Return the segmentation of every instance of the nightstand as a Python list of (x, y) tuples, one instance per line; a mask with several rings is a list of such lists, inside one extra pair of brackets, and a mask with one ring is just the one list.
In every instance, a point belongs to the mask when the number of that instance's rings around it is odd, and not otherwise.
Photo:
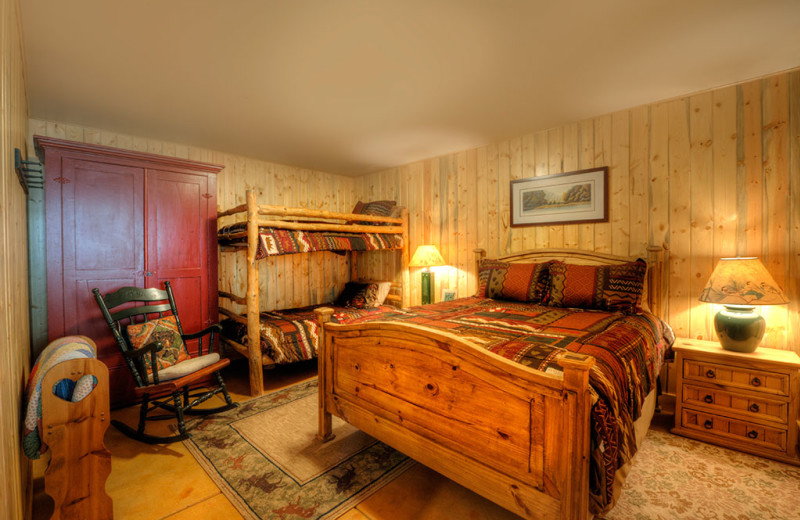
[(741, 353), (724, 350), (715, 342), (684, 339), (677, 339), (674, 346), (677, 378), (676, 387), (675, 424), (673, 433), (800, 466), (798, 451), (798, 407), (800, 403), (800, 356), (793, 352), (759, 347), (754, 353)]

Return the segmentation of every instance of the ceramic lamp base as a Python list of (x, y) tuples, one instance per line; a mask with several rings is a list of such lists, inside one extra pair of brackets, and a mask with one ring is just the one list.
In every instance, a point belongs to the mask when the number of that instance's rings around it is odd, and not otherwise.
[(762, 339), (765, 331), (765, 319), (754, 311), (754, 306), (726, 306), (716, 314), (714, 322), (716, 331), (722, 348), (728, 350), (745, 353), (750, 353), (755, 351)]

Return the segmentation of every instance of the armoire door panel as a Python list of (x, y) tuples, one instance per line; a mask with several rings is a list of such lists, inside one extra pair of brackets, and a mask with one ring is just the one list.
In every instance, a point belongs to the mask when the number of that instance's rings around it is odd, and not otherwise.
[(147, 176), (147, 211), (148, 261), (149, 271), (182, 271), (194, 269), (205, 270), (207, 265), (207, 243), (204, 224), (208, 221), (207, 205), (202, 197), (207, 189), (207, 178), (201, 176), (178, 173), (149, 170)]
[[(83, 281), (90, 280), (111, 290), (124, 285), (141, 286), (143, 281), (144, 253), (143, 198), (143, 169), (124, 166), (64, 158), (62, 166), (60, 183), (48, 183), (48, 190), (55, 185), (60, 192), (51, 195), (58, 202), (51, 205), (49, 198), (46, 210), (58, 223), (60, 250), (47, 246), (49, 336), (51, 340), (69, 334), (86, 334), (103, 344), (108, 333), (100, 334), (104, 321), (90, 325), (83, 323), (81, 314), (86, 309), (97, 308), (90, 289)], [(61, 298), (50, 298), (50, 286), (53, 282), (59, 285)]]
[[(156, 170), (148, 170), (146, 178), (147, 204), (146, 234), (147, 238), (146, 269), (162, 288), (164, 281), (171, 281), (176, 297), (183, 327), (186, 332), (195, 332), (207, 326), (209, 319), (208, 307), (205, 303), (208, 299), (208, 274), (209, 268), (208, 230), (209, 210), (206, 196), (208, 184), (206, 176)], [(201, 306), (196, 302), (205, 302)]]
[(125, 271), (141, 271), (143, 267), (143, 243), (144, 235), (142, 218), (143, 210), (142, 169), (81, 161), (65, 160), (65, 170), (74, 179), (72, 183), (67, 184), (62, 198), (64, 202), (64, 230), (74, 235), (74, 269), (90, 272), (96, 270)]

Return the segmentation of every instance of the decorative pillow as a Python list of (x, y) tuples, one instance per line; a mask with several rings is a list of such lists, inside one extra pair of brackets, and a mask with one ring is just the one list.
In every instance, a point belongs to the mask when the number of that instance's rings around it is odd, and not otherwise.
[(489, 259), (483, 259), (479, 267), (479, 290), (477, 296), (495, 299), (538, 303), (542, 303), (547, 295), (548, 269), (548, 263), (512, 263)]
[(361, 309), (366, 308), (373, 308), (379, 306), (382, 302), (378, 303), (379, 287), (378, 283), (369, 283), (347, 282), (342, 292), (334, 303), (338, 307), (349, 307)]
[(559, 307), (570, 307), (632, 313), (640, 309), (647, 265), (644, 260), (639, 259), (635, 262), (614, 265), (596, 266), (568, 264), (558, 261), (552, 262), (550, 266), (550, 284), (548, 305)]
[[(396, 205), (396, 201), (384, 200), (366, 203), (358, 201), (352, 213), (356, 214), (371, 215), (389, 217), (394, 217), (399, 216), (399, 209)], [(355, 224), (370, 225), (390, 225), (389, 223), (385, 223), (366, 221), (362, 221)]]
[[(132, 345), (137, 350), (138, 349), (153, 341), (160, 341), (164, 347), (161, 351), (156, 353), (159, 370), (168, 367), (190, 358), (186, 352), (183, 341), (179, 333), (175, 316), (169, 316), (142, 323), (130, 325), (126, 328)], [(144, 358), (148, 374), (152, 373), (150, 356), (146, 354)]]

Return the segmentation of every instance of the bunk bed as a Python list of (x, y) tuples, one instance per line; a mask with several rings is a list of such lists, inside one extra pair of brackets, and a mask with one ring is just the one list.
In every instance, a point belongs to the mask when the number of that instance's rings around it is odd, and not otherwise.
[[(492, 279), (492, 265), (478, 249), (480, 289), (475, 297), (402, 310), (373, 319), (366, 317), (342, 325), (330, 322), (331, 309), (316, 309), (323, 332), (319, 355), (319, 439), (330, 440), (332, 414), (517, 514), (528, 519), (584, 519), (608, 510), (617, 498), (632, 457), (647, 430), (655, 409), (656, 379), (673, 338), (670, 327), (661, 320), (665, 254), (661, 247), (648, 247), (648, 262), (579, 250), (542, 250), (519, 253), (494, 259), (507, 273)], [(610, 291), (627, 292), (626, 285), (638, 285), (633, 301), (622, 298), (622, 306), (589, 298), (584, 308), (569, 308), (563, 267), (574, 272), (601, 271), (608, 273), (637, 269), (639, 280), (619, 274)], [(533, 284), (538, 267), (528, 267), (527, 283), (520, 292), (502, 281), (520, 278), (510, 266), (548, 266), (545, 286)], [(587, 284), (597, 294), (603, 294), (598, 284)]]
[[(349, 255), (350, 281), (358, 281), (358, 256), (362, 251), (393, 250), (400, 252), (400, 283), (392, 282), (386, 301), (396, 307), (408, 306), (408, 224), (407, 210), (399, 207), (398, 216), (369, 214), (361, 212), (346, 213), (258, 204), (254, 190), (247, 190), (245, 204), (218, 213), (221, 225), (217, 233), (221, 253), (238, 254), (246, 250), (246, 293), (245, 297), (220, 290), (220, 313), (227, 317), (223, 322), (222, 343), (249, 359), (250, 396), (263, 393), (263, 368), (278, 364), (316, 356), (318, 323), (312, 307), (265, 312), (261, 311), (258, 260), (271, 255), (301, 254), (322, 251), (330, 251)], [(385, 305), (375, 308), (336, 308), (331, 319), (345, 320), (388, 310)], [(282, 355), (268, 347), (285, 338), (292, 343)], [(246, 307), (245, 317), (229, 308), (231, 302)], [(225, 217), (234, 218), (234, 224), (227, 224)], [(354, 211), (362, 209), (360, 202)]]

